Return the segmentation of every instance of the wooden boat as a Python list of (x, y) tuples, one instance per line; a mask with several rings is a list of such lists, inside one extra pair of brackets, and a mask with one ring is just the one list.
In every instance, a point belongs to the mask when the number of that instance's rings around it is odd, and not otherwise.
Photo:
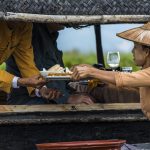
[(96, 140), (94, 141), (84, 141), (68, 142), (63, 142), (51, 143), (37, 144), (37, 146), (38, 150), (111, 150), (109, 149), (114, 150), (120, 150), (122, 146), (126, 141), (124, 140)]
[(93, 140), (123, 139), (125, 139), (129, 143), (148, 143), (150, 138), (150, 123), (143, 114), (138, 103), (125, 104), (97, 104), (86, 106), (88, 105), (60, 105), (24, 106), (11, 106), (1, 105), (0, 110), (0, 149), (5, 150), (32, 150), (36, 149), (35, 144), (54, 142), (80, 141)]
[[(12, 106), (0, 105), (0, 150), (36, 150), (36, 144), (52, 142), (59, 142), (93, 140), (125, 139), (129, 143), (145, 143), (150, 142), (150, 123), (141, 111), (139, 103), (122, 103), (118, 104), (96, 104), (88, 106), (84, 105), (46, 105), (38, 106), (40, 105), (20, 106)], [(143, 0), (145, 1), (138, 0), (134, 1), (128, 0), (89, 0), (91, 1), (83, 0), (73, 0), (75, 1), (65, 0), (46, 1), (40, 0), (25, 0), (21, 1), (15, 0), (11, 1), (7, 0), (0, 0), (0, 19), (8, 21), (8, 20), (27, 21), (49, 23), (53, 22), (66, 24), (70, 23), (77, 24), (95, 24), (96, 41), (97, 45), (97, 53), (98, 63), (103, 63), (103, 57), (100, 33), (100, 24), (117, 23), (124, 23), (131, 22), (129, 23), (145, 22), (150, 20), (150, 0)]]

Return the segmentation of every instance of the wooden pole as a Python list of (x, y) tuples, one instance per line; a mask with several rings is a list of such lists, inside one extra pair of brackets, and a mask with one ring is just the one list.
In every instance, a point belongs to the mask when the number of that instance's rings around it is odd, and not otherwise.
[(97, 57), (97, 60), (98, 64), (102, 64), (104, 68), (105, 66), (103, 54), (102, 42), (101, 37), (101, 27), (102, 26), (98, 25), (93, 26), (95, 27), (95, 31), (96, 41)]
[(5, 12), (7, 13), (0, 12), (0, 19), (3, 20), (23, 21), (35, 22), (50, 23), (66, 23), (83, 24), (95, 24), (102, 23), (100, 24), (115, 23), (135, 23), (146, 22), (150, 20), (150, 15), (94, 15), (88, 15), (84, 16), (78, 15), (47, 15), (35, 14), (21, 13)]

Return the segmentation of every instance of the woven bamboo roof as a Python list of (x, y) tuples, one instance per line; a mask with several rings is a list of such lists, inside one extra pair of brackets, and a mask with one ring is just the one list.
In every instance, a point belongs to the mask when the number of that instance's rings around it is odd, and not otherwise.
[[(150, 1), (148, 0), (0, 0), (0, 19), (13, 20), (34, 21), (43, 22), (47, 22), (70, 23), (101, 23), (122, 22), (144, 22), (150, 20), (150, 16), (149, 18), (150, 12)], [(127, 17), (123, 18), (117, 15), (130, 15)], [(136, 17), (132, 15), (142, 15), (142, 17)]]

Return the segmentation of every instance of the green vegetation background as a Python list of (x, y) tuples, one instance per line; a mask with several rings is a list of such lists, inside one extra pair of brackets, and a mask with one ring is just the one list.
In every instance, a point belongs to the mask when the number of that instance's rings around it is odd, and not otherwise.
[[(73, 66), (72, 65), (85, 63), (86, 64), (92, 64), (97, 63), (97, 59), (96, 54), (92, 52), (88, 53), (80, 53), (79, 51), (75, 50), (68, 52), (64, 52), (63, 57), (65, 65), (65, 66), (69, 67)], [(121, 54), (121, 59), (120, 66), (123, 67), (128, 66), (132, 66), (134, 71), (138, 70), (139, 68), (135, 66), (135, 63), (134, 65), (132, 54), (128, 53), (121, 53), (120, 56)], [(5, 70), (6, 66), (6, 65), (4, 62), (0, 67), (1, 70)], [(106, 54), (104, 54), (105, 62), (106, 67), (108, 67), (107, 63), (106, 62)]]
[[(65, 52), (63, 56), (64, 61), (65, 65), (66, 66), (70, 67), (75, 64), (83, 64), (81, 63), (92, 64), (97, 63), (97, 57), (95, 53), (91, 52), (92, 53), (86, 53), (88, 54), (84, 53), (84, 54), (77, 51), (72, 51), (70, 52)], [(120, 66), (123, 67), (127, 67), (131, 66), (133, 67), (133, 71), (139, 70), (139, 67), (135, 66), (134, 62), (133, 61), (133, 57), (131, 53), (120, 53), (120, 59), (121, 57)], [(104, 53), (105, 66), (108, 68), (108, 66), (106, 60), (106, 55), (108, 54)]]

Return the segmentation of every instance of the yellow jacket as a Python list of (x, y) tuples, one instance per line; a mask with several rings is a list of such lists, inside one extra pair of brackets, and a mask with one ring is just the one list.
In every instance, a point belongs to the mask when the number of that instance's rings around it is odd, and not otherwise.
[[(5, 21), (1, 21), (0, 24), (0, 64), (7, 60), (10, 55), (14, 55), (13, 56), (19, 69), (21, 73), (22, 77), (28, 77), (39, 74), (39, 72), (35, 65), (33, 55), (33, 50), (31, 42), (32, 34), (32, 25), (31, 23), (27, 23), (15, 22), (15, 28), (11, 29), (10, 29)], [(0, 71), (0, 90), (2, 90), (8, 93), (10, 92), (12, 83), (12, 80), (14, 76), (10, 74), (5, 71)], [(33, 90), (33, 88), (29, 87), (28, 90), (30, 94)]]

